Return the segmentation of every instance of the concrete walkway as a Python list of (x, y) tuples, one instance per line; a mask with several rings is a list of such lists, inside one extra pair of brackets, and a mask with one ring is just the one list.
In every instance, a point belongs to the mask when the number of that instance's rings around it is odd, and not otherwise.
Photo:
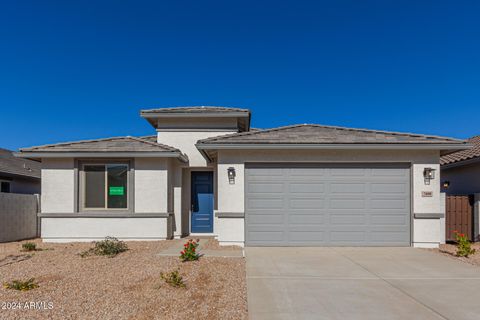
[(366, 319), (370, 320), (403, 319), (450, 319), (454, 320), (469, 319), (480, 319), (480, 267), (472, 266), (422, 249), (406, 248), (246, 248), (247, 272), (248, 310), (251, 319)]
[[(244, 253), (243, 249), (239, 250), (235, 250), (227, 249), (224, 250), (220, 249), (205, 249), (203, 248), (205, 244), (209, 239), (199, 239), (199, 245), (196, 251), (200, 254), (207, 257), (219, 257), (240, 258), (244, 258)], [(180, 256), (180, 252), (184, 249), (184, 245), (188, 239), (184, 239), (180, 240), (174, 240), (171, 246), (166, 249), (161, 251), (158, 255), (163, 256), (176, 256), (176, 257)]]

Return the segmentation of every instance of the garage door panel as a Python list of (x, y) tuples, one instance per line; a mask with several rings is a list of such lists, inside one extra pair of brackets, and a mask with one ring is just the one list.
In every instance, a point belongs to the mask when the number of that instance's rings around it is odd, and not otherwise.
[(250, 224), (251, 226), (258, 225), (281, 224), (285, 223), (284, 222), (284, 215), (282, 214), (274, 213), (270, 214), (260, 213), (259, 214), (255, 214), (251, 216), (250, 220)]
[(303, 230), (299, 231), (290, 231), (289, 234), (289, 242), (295, 242), (310, 243), (313, 241), (318, 241), (322, 242), (325, 240), (324, 237), (324, 232), (316, 230), (309, 231)]
[(323, 199), (307, 198), (296, 198), (294, 199), (290, 199), (289, 204), (289, 208), (294, 209), (303, 209), (301, 208), (310, 209), (320, 209), (325, 207), (325, 202)]
[(289, 168), (291, 169), (287, 169), (287, 174), (289, 175), (290, 179), (295, 180), (295, 178), (299, 177), (301, 178), (305, 177), (309, 177), (310, 179), (314, 179), (318, 177), (323, 178), (325, 175), (326, 169), (319, 168), (315, 168), (315, 170), (312, 170), (312, 168)]
[(330, 241), (333, 243), (337, 242), (350, 243), (365, 243), (366, 241), (366, 232), (364, 231), (350, 231), (344, 230), (346, 231), (331, 231), (330, 234)]
[(372, 209), (406, 209), (408, 205), (409, 205), (405, 199), (373, 199), (370, 201), (370, 205)]
[(282, 193), (284, 189), (284, 185), (283, 182), (273, 183), (272, 182), (268, 183), (264, 183), (256, 182), (257, 183), (252, 183), (250, 186), (250, 192), (255, 193), (264, 193), (268, 194), (273, 193)]
[(341, 194), (360, 193), (365, 193), (366, 189), (366, 185), (363, 183), (354, 183), (345, 182), (341, 183), (331, 183), (330, 186), (330, 192), (333, 194)]
[(283, 199), (267, 198), (260, 198), (256, 199), (250, 199), (247, 203), (247, 208), (250, 209), (283, 209), (284, 205), (284, 201)]
[(318, 214), (297, 214), (295, 215), (289, 215), (288, 218), (288, 223), (290, 226), (301, 225), (305, 225), (316, 224), (316, 225), (325, 223), (325, 219), (324, 215)]
[(249, 239), (251, 242), (268, 243), (283, 243), (285, 238), (285, 236), (283, 231), (249, 231), (248, 234)]
[(335, 177), (340, 176), (340, 177), (344, 176), (351, 177), (358, 177), (365, 176), (366, 174), (366, 169), (362, 168), (331, 168), (333, 169), (329, 169), (329, 175)]
[(261, 182), (268, 181), (282, 181), (284, 178), (284, 173), (282, 169), (272, 169), (272, 171), (267, 173), (261, 170), (254, 170), (251, 172), (249, 172), (249, 175), (250, 181), (263, 181)]
[(363, 214), (330, 214), (330, 224), (333, 225), (365, 225), (367, 222), (367, 218), (366, 214), (361, 213)]
[(289, 184), (289, 192), (294, 193), (314, 193), (323, 194), (325, 191), (325, 185), (324, 183), (304, 182), (293, 182)]
[(348, 246), (370, 245), (375, 246), (410, 245), (410, 172), (408, 167), (383, 164), (378, 167), (374, 165), (357, 165), (342, 167), (334, 164), (328, 165), (316, 165), (310, 164), (303, 167), (288, 165), (282, 168), (278, 163), (269, 168), (267, 164), (257, 168), (246, 166), (245, 180), (246, 198), (246, 245), (273, 246)]
[(391, 214), (371, 214), (370, 217), (370, 223), (373, 225), (385, 225), (406, 226), (409, 224), (409, 220), (407, 216), (406, 217), (404, 213), (397, 214), (393, 214), (389, 213)]
[(370, 240), (371, 242), (384, 243), (404, 243), (405, 241), (405, 233), (404, 229), (399, 231), (371, 231), (370, 234)]
[(329, 204), (329, 208), (334, 209), (347, 209), (358, 210), (362, 210), (366, 208), (366, 203), (365, 199), (357, 199), (338, 198), (336, 199), (330, 199)]
[(393, 177), (403, 177), (407, 178), (408, 176), (408, 170), (400, 170), (396, 168), (390, 168), (392, 169), (386, 168), (372, 168), (370, 172), (372, 173), (369, 173), (373, 176)]
[(373, 183), (370, 185), (370, 189), (372, 193), (381, 193), (379, 194), (387, 193), (391, 193), (395, 194), (400, 193), (404, 193), (408, 192), (408, 183), (404, 182), (406, 183)]

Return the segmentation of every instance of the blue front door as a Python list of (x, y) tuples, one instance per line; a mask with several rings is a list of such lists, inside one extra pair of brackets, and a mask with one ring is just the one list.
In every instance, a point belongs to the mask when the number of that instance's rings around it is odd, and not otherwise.
[(213, 191), (213, 172), (192, 172), (191, 181), (192, 190), (191, 195), (191, 206), (192, 210), (191, 223), (191, 233), (213, 233), (213, 208), (214, 204)]

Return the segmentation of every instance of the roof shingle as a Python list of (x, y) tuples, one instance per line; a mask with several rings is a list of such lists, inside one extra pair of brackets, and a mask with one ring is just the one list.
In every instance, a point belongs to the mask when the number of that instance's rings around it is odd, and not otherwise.
[(161, 108), (142, 110), (141, 111), (142, 114), (150, 114), (173, 113), (213, 113), (239, 113), (237, 112), (246, 113), (250, 113), (250, 109), (232, 108), (227, 107), (207, 106), (188, 106), (184, 107)]
[(78, 141), (52, 144), (19, 149), (23, 153), (34, 152), (153, 152), (180, 152), (179, 149), (166, 145), (155, 142), (152, 138), (152, 136), (138, 138), (136, 137), (127, 136), (123, 137), (115, 137), (99, 139)]
[(451, 138), (408, 133), (391, 132), (385, 131), (328, 126), (312, 124), (300, 124), (263, 130), (244, 132), (208, 138), (198, 141), (198, 144), (204, 145), (215, 144), (432, 144), (430, 143), (440, 144), (444, 143), (465, 144), (465, 141)]
[(22, 176), (34, 178), (39, 179), (41, 175), (41, 163), (39, 162), (26, 159), (22, 159), (14, 157), (13, 152), (9, 150), (0, 148), (0, 174), (2, 173)]
[(464, 150), (449, 154), (441, 157), (440, 162), (441, 165), (445, 165), (476, 158), (480, 158), (480, 134), (479, 136), (475, 136), (468, 139), (467, 138), (467, 142), (474, 146), (470, 149)]

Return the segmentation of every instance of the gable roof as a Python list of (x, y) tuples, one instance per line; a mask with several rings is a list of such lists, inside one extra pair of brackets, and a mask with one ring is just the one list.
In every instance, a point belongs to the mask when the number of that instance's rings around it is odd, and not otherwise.
[(38, 179), (40, 179), (41, 173), (41, 163), (39, 162), (26, 159), (19, 159), (14, 156), (12, 151), (6, 149), (0, 148), (0, 175), (2, 174), (21, 176)]
[(173, 113), (177, 114), (188, 113), (225, 113), (223, 114), (232, 113), (246, 113), (247, 115), (250, 113), (250, 109), (234, 108), (227, 107), (207, 106), (186, 106), (184, 107), (158, 108), (152, 109), (141, 110), (141, 114), (158, 114)]
[(163, 144), (157, 143), (152, 136), (139, 137), (126, 136), (122, 137), (116, 137), (88, 140), (77, 141), (37, 146), (26, 148), (21, 148), (18, 155), (24, 157), (54, 157), (59, 155), (72, 157), (87, 156), (98, 156), (118, 154), (125, 156), (132, 153), (136, 156), (165, 156), (178, 157), (181, 161), (186, 161), (186, 157), (179, 149)]
[(258, 144), (344, 144), (465, 144), (465, 141), (446, 137), (406, 133), (392, 132), (375, 130), (350, 128), (312, 124), (299, 124), (269, 129), (231, 134), (204, 139), (198, 141), (197, 145)]
[(460, 151), (443, 156), (440, 159), (440, 165), (444, 165), (456, 163), (467, 160), (478, 158), (480, 159), (480, 135), (467, 139), (467, 142), (473, 146), (471, 149), (465, 150)]

